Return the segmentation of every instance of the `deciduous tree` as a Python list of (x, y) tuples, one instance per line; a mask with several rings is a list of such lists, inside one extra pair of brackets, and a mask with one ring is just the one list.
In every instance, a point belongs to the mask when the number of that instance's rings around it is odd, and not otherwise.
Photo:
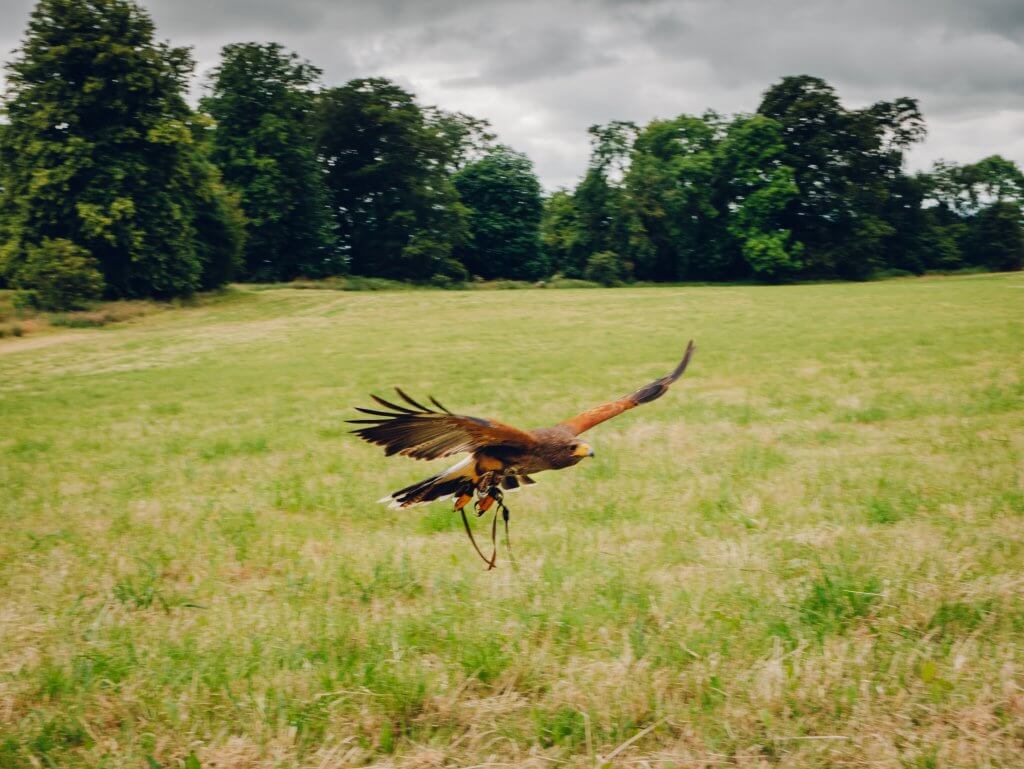
[[(188, 293), (208, 283), (226, 280), (240, 243), (228, 222), (235, 206), (203, 152), (197, 134), (201, 124), (185, 102), (184, 93), (193, 64), (187, 51), (154, 41), (150, 16), (130, 0), (40, 0), (32, 13), (26, 36), (9, 67), (5, 110), (9, 123), (0, 135), (0, 167), (4, 168), (0, 203), (0, 240), (5, 240), (1, 270), (16, 279), (30, 252), (48, 241), (72, 243), (78, 255), (96, 260), (109, 296), (169, 296)], [(225, 269), (206, 271), (212, 254), (223, 260)], [(35, 254), (53, 254), (53, 248)]]
[(342, 240), (350, 256), (353, 273), (403, 279), (424, 280), (435, 276), (461, 278), (466, 273), (451, 252), (466, 239), (466, 214), (447, 170), (459, 162), (452, 147), (460, 146), (450, 131), (432, 126), (411, 94), (384, 78), (364, 78), (324, 92), (319, 99), (317, 138), (319, 151), (326, 164), (327, 181)]
[(581, 278), (585, 270), (588, 255), (584, 249), (584, 237), (583, 226), (571, 191), (560, 188), (545, 199), (540, 229), (540, 234), (543, 252), (552, 272), (570, 277)]
[(210, 93), (201, 104), (216, 122), (212, 156), (221, 169), (227, 184), (238, 194), (246, 217), (245, 279), (259, 281), (289, 280), (299, 276), (318, 277), (344, 272), (345, 262), (339, 247), (323, 173), (316, 156), (312, 119), (314, 97), (310, 89), (321, 72), (275, 43), (240, 43), (223, 47), (220, 64), (211, 75)]
[(540, 247), (539, 228), (543, 208), (540, 184), (527, 157), (506, 147), (498, 147), (482, 158), (465, 166), (455, 177), (455, 185), (462, 202), (468, 210), (469, 239), (456, 253), (469, 272), (488, 279), (503, 278), (534, 280), (547, 276), (550, 272), (548, 262)]
[(638, 133), (632, 152), (630, 169), (626, 175), (626, 188), (650, 246), (635, 258), (637, 278), (659, 281), (718, 277), (722, 271), (720, 263), (719, 213), (714, 204), (717, 143), (720, 138), (716, 115), (710, 114), (706, 118), (683, 115), (671, 120), (654, 120)]
[[(792, 168), (781, 163), (784, 147), (779, 123), (760, 115), (736, 117), (729, 125), (716, 153), (717, 187), (724, 192), (725, 207), (719, 214), (728, 220), (727, 230), (735, 242), (721, 251), (737, 252), (753, 275), (763, 280), (776, 281), (796, 276), (803, 267), (803, 246), (783, 224), (785, 210), (799, 193)], [(728, 261), (722, 258), (723, 265), (728, 269)]]
[(900, 175), (904, 150), (924, 136), (924, 124), (915, 101), (908, 98), (878, 103), (863, 110), (845, 110), (832, 87), (819, 78), (808, 76), (786, 77), (766, 91), (758, 112), (780, 123), (785, 150), (780, 161), (792, 169), (799, 192), (787, 205), (782, 224), (805, 249), (805, 259), (809, 275), (865, 278), (879, 265), (886, 238), (894, 236), (895, 230), (882, 216), (893, 181)]

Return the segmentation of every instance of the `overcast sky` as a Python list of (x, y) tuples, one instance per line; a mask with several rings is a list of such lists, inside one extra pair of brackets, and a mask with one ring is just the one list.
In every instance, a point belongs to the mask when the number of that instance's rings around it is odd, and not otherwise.
[[(357, 76), (384, 75), (412, 90), (422, 102), (489, 118), (503, 142), (529, 154), (547, 188), (572, 184), (583, 171), (588, 153), (586, 127), (619, 118), (638, 122), (711, 108), (726, 113), (754, 110), (765, 87), (787, 74), (815, 74), (831, 82), (849, 107), (905, 95), (918, 98), (928, 123), (929, 139), (911, 155), (911, 167), (923, 168), (939, 157), (966, 163), (997, 152), (1024, 165), (1024, 0), (698, 0), (667, 2), (656, 0), (474, 0), (148, 0), (160, 37), (194, 49), (199, 80), (215, 64), (220, 45), (241, 41), (278, 41), (324, 69), (323, 83), (335, 85)], [(0, 0), (0, 48), (9, 52), (22, 36), (32, 1)]]

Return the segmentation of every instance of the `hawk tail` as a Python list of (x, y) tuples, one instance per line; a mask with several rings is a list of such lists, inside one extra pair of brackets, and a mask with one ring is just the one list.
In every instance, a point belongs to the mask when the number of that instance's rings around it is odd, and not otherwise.
[(475, 475), (471, 456), (442, 472), (398, 490), (378, 501), (387, 504), (392, 508), (403, 508), (426, 503), (440, 499), (446, 499), (456, 494), (472, 493), (475, 487)]
[[(475, 472), (475, 457), (471, 456), (442, 472), (398, 490), (379, 500), (380, 503), (386, 503), (393, 509), (410, 507), (452, 497), (462, 498), (466, 496), (472, 497), (480, 479)], [(500, 482), (500, 487), (505, 491), (514, 491), (522, 486), (536, 483), (533, 479), (523, 474), (505, 476)]]

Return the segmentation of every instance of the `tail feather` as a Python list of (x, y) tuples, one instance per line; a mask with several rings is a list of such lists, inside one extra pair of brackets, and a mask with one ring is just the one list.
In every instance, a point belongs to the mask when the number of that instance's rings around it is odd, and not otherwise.
[[(397, 509), (444, 499), (463, 494), (472, 494), (478, 480), (475, 470), (475, 458), (471, 456), (438, 474), (412, 484), (383, 497), (379, 502), (388, 504), (390, 508)], [(520, 486), (536, 483), (533, 479), (525, 475), (505, 477), (501, 484), (503, 489), (507, 491), (517, 490)]]
[(398, 490), (383, 498), (379, 502), (388, 503), (390, 508), (402, 508), (448, 498), (458, 493), (471, 492), (475, 481), (472, 456), (438, 474)]
[(471, 480), (458, 478), (454, 479), (446, 479), (435, 476), (395, 492), (383, 500), (389, 502), (391, 507), (407, 507), (418, 504), (445, 499), (464, 491), (471, 491), (473, 487)]

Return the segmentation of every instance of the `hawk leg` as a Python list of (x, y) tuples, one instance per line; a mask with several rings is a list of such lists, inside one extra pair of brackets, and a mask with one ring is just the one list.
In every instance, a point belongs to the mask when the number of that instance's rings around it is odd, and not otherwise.
[[(512, 550), (509, 532), (509, 526), (510, 512), (503, 500), (503, 495), (501, 491), (497, 491), (498, 496), (497, 498), (498, 510), (501, 512), (504, 524), (506, 545), (508, 554), (510, 561), (514, 568), (519, 568)], [(497, 511), (495, 515), (495, 521), (497, 516)]]
[(465, 509), (473, 497), (469, 490), (465, 491), (457, 497), (454, 508), (460, 513), (467, 535), (476, 552), (487, 566), (487, 571), (496, 568), (497, 549), (497, 518), (500, 510), (505, 528), (506, 542), (511, 562), (516, 565), (514, 557), (512, 553), (508, 531), (509, 511), (503, 501), (503, 493), (498, 486), (490, 486), (485, 492), (477, 490), (478, 498), (474, 505), (474, 511), (479, 518), (496, 505), (491, 527), (492, 553), (488, 559), (477, 544), (466, 514)]
[(512, 550), (509, 534), (509, 525), (510, 511), (504, 503), (504, 496), (502, 490), (494, 484), (485, 491), (477, 490), (478, 498), (474, 504), (474, 511), (479, 518), (494, 506), (495, 508), (491, 529), (492, 547), (492, 555), (488, 558), (482, 551), (476, 542), (465, 509), (473, 498), (471, 489), (465, 489), (456, 498), (454, 509), (460, 513), (467, 535), (476, 552), (487, 566), (487, 571), (496, 568), (497, 548), (497, 519), (500, 511), (504, 525), (506, 544), (510, 560), (514, 567), (517, 566)]
[[(501, 498), (502, 493), (498, 487), (491, 485), (481, 497), (480, 495), (475, 505), (475, 509), (478, 517), (485, 513), (497, 502), (499, 507), (502, 505)], [(495, 569), (497, 553), (496, 534), (497, 536), (497, 520), (498, 510), (496, 507), (492, 521), (492, 529), (491, 533), (492, 541), (492, 556), (488, 562), (488, 570)]]
[[(454, 507), (460, 514), (468, 537), (476, 552), (487, 566), (487, 571), (496, 567), (497, 548), (496, 541), (497, 511), (495, 511), (495, 517), (492, 523), (492, 554), (489, 558), (485, 556), (476, 542), (465, 511), (466, 506), (472, 499), (472, 488), (466, 490), (457, 497)], [(490, 494), (494, 490), (493, 487), (485, 494), (480, 495), (474, 506), (478, 517), (482, 516), (498, 499)]]
[(491, 558), (487, 558), (483, 553), (476, 542), (472, 530), (465, 512), (465, 506), (457, 508), (461, 516), (468, 537), (475, 550), (483, 561), (487, 564), (488, 570), (495, 568), (496, 550), (492, 554)]
[(495, 554), (497, 550), (496, 537), (497, 518), (500, 511), (505, 531), (505, 537), (509, 558), (514, 567), (518, 567), (512, 551), (509, 533), (509, 526), (510, 512), (504, 501), (504, 494), (499, 486), (495, 485), (489, 488), (486, 494), (477, 504), (478, 515), (480, 515), (496, 503), (496, 507), (492, 524), (492, 547)]

